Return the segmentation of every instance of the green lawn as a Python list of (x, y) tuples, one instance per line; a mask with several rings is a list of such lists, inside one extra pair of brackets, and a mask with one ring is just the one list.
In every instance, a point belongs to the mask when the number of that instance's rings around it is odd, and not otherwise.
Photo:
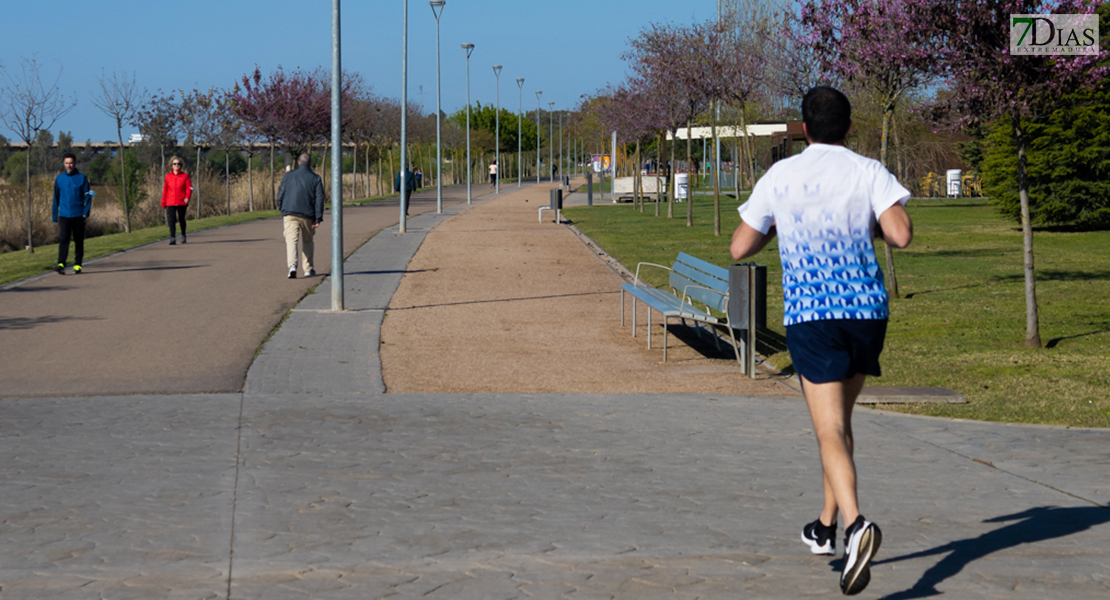
[[(901, 406), (894, 409), (923, 414), (989, 420), (1110, 428), (1110, 232), (1036, 231), (1034, 245), (1036, 258), (1041, 335), (1046, 349), (1023, 348), (1025, 321), (1021, 233), (1018, 227), (997, 217), (992, 207), (982, 199), (913, 199), (908, 208), (915, 224), (915, 239), (910, 249), (894, 252), (902, 299), (891, 300), (892, 317), (883, 362), (884, 376), (873, 383), (881, 385), (949, 387), (968, 396), (970, 405)], [(680, 250), (724, 266), (732, 262), (728, 253), (729, 236), (739, 222), (735, 200), (722, 201), (722, 237), (712, 234), (712, 201), (699, 199), (695, 206), (695, 226), (685, 227), (685, 205), (676, 205), (676, 218), (654, 217), (650, 203), (642, 215), (627, 204), (568, 208), (563, 214), (630, 270), (640, 261), (669, 264)], [(782, 342), (782, 303), (777, 245), (773, 243), (753, 260), (769, 265), (768, 318), (770, 329), (760, 348), (779, 367), (789, 369), (790, 360)], [(651, 274), (649, 282), (665, 285), (665, 274)]]

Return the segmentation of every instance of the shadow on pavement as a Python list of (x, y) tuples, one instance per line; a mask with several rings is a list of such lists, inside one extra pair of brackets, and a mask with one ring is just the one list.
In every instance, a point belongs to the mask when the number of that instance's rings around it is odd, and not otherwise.
[(160, 271), (183, 270), (209, 267), (208, 263), (201, 265), (164, 266), (158, 266), (138, 267), (110, 269), (91, 271), (86, 270), (81, 276), (100, 274), (127, 272), (136, 271)]
[(1063, 507), (1047, 506), (1032, 508), (1024, 512), (987, 519), (986, 523), (1016, 522), (973, 538), (956, 541), (924, 551), (873, 562), (877, 565), (948, 553), (946, 557), (925, 572), (912, 588), (886, 596), (881, 600), (901, 600), (930, 597), (942, 594), (937, 585), (957, 574), (970, 564), (992, 553), (1025, 544), (1031, 544), (1051, 539), (1069, 536), (1110, 522), (1110, 506)]
[[(28, 330), (43, 325), (58, 323), (79, 319), (78, 317), (62, 316), (44, 316), (35, 318), (13, 317), (0, 317), (0, 330)], [(80, 317), (81, 320), (102, 320), (97, 318)]]
[(451, 303), (445, 303), (429, 305), (420, 305), (403, 307), (391, 308), (392, 311), (432, 308), (446, 306), (454, 306), (479, 304), (543, 300), (572, 297), (616, 294), (619, 292), (601, 291), (603, 292), (592, 292), (541, 296), (510, 298), (468, 301)]
[(194, 242), (189, 243), (188, 245), (197, 245), (220, 244), (245, 243), (251, 243), (271, 241), (273, 240), (270, 238), (260, 238), (256, 239), (239, 239), (217, 240), (210, 240)]

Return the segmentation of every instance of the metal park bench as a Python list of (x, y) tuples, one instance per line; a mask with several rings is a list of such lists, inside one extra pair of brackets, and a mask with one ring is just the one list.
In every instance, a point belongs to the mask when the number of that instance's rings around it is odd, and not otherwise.
[[(633, 299), (633, 337), (636, 336), (637, 300), (647, 305), (648, 348), (651, 349), (651, 311), (655, 310), (662, 315), (664, 328), (664, 363), (667, 359), (667, 332), (670, 319), (676, 318), (702, 324), (714, 325), (726, 323), (736, 358), (745, 373), (754, 378), (754, 329), (749, 329), (743, 348), (746, 360), (741, 359), (742, 347), (737, 341), (734, 329), (738, 323), (755, 322), (728, 313), (741, 309), (730, 308), (730, 275), (729, 270), (681, 252), (671, 267), (643, 262), (638, 264), (633, 283), (623, 285), (621, 295), (621, 325), (625, 324), (624, 293), (630, 294)], [(658, 289), (643, 282), (640, 278), (640, 270), (644, 265), (669, 270), (669, 291)], [(719, 345), (719, 337), (713, 332), (714, 342)], [(723, 319), (714, 315), (713, 311), (724, 314)]]

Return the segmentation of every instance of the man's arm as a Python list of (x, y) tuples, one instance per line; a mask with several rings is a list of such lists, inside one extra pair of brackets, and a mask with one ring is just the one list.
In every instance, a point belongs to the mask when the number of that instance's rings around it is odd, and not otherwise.
[(52, 222), (58, 222), (60, 201), (60, 190), (56, 180), (55, 179), (54, 187), (54, 191), (52, 207)]
[[(315, 223), (318, 224), (322, 222), (323, 218), (325, 202), (326, 200), (324, 188), (321, 178), (316, 177), (315, 184)], [(341, 198), (341, 194), (337, 197)]]
[(91, 189), (89, 181), (87, 177), (85, 177), (80, 188), (80, 193), (82, 194), (83, 208), (83, 217), (88, 218), (91, 212), (92, 201), (92, 197), (90, 193)]
[(283, 177), (279, 185), (277, 196), (277, 207), (279, 211), (283, 211), (283, 200), (286, 192), (287, 176), (283, 176)]
[(881, 214), (879, 218), (880, 235), (887, 244), (895, 248), (903, 249), (909, 246), (912, 240), (913, 234), (912, 222), (907, 212), (901, 203), (896, 203)]
[(776, 235), (776, 230), (775, 225), (771, 227), (766, 234), (761, 233), (743, 221), (740, 226), (735, 230), (732, 239), (730, 249), (732, 257), (737, 260), (753, 256), (763, 249)]

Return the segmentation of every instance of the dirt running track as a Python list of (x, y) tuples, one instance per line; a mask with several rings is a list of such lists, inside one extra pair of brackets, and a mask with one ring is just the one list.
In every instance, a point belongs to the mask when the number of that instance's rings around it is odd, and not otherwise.
[[(318, 277), (288, 280), (281, 221), (271, 219), (190, 234), (188, 245), (169, 246), (165, 241), (87, 263), (84, 275), (52, 275), (0, 291), (0, 397), (23, 397), (222, 392), (240, 391), (255, 352), (284, 314), (330, 271), (330, 211), (316, 234), (315, 263)], [(400, 213), (395, 199), (344, 209), (344, 251), (347, 256), (380, 230), (396, 224)], [(411, 215), (435, 209), (435, 190), (414, 194)], [(444, 205), (465, 201), (465, 186), (444, 190)]]
[[(537, 223), (537, 208), (548, 205), (549, 183), (500, 196), (454, 217), (429, 232), (392, 299), (383, 325), (381, 353), (384, 379), (388, 392), (505, 393), (694, 393), (795, 396), (794, 391), (765, 377), (754, 381), (742, 375), (735, 359), (694, 335), (688, 337), (701, 351), (677, 339), (672, 327), (667, 364), (662, 362), (662, 329), (657, 326), (653, 334), (654, 349), (647, 350), (642, 308), (637, 338), (632, 338), (630, 328), (620, 326), (620, 285), (625, 281), (565, 226), (553, 224), (551, 211), (544, 211), (545, 223)], [(631, 299), (625, 299), (630, 323)]]

